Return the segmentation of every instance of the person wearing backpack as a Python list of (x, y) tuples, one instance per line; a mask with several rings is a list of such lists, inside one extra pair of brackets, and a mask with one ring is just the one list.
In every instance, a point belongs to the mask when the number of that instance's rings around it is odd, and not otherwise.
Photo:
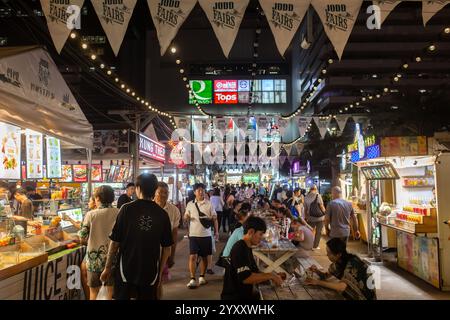
[(309, 225), (315, 229), (315, 235), (313, 247), (313, 250), (318, 250), (322, 232), (324, 226), (325, 214), (326, 210), (324, 206), (323, 200), (321, 196), (318, 192), (317, 185), (312, 185), (309, 192), (305, 197), (304, 205), (305, 209), (305, 218)]

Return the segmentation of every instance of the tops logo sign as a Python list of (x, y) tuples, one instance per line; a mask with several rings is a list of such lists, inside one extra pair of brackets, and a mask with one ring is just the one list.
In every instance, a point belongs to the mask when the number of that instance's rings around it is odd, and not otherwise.
[(215, 96), (215, 104), (237, 104), (238, 102), (238, 95), (235, 91), (234, 93), (215, 93), (214, 98)]
[(214, 83), (214, 91), (217, 92), (234, 92), (238, 91), (238, 81), (236, 80), (215, 80)]

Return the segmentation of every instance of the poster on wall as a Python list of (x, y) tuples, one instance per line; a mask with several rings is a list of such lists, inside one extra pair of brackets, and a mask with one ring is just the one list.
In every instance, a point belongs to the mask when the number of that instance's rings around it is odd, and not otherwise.
[(72, 182), (73, 180), (73, 174), (72, 165), (63, 165), (62, 168), (62, 177), (60, 180), (60, 182)]
[(0, 152), (1, 160), (2, 162), (0, 168), (0, 179), (8, 179), (19, 180), (21, 177), (21, 169), (20, 165), (21, 153), (21, 133), (19, 127), (13, 126), (0, 122), (0, 141), (1, 145)]
[(129, 153), (129, 131), (115, 130), (98, 130), (94, 132), (94, 153), (99, 154), (108, 154)]
[(381, 143), (381, 157), (404, 156), (416, 156), (427, 155), (428, 153), (427, 138), (424, 136), (407, 136), (405, 137), (387, 137), (381, 138), (380, 145)]
[(27, 157), (26, 161), (26, 175), (27, 179), (43, 179), (43, 145), (42, 134), (27, 129), (26, 134), (26, 153)]
[(91, 167), (91, 181), (94, 182), (101, 182), (103, 181), (102, 170), (102, 165), (98, 164), (93, 164)]
[(73, 181), (76, 182), (87, 182), (87, 165), (73, 165), (73, 174), (74, 176)]
[(62, 174), (61, 153), (60, 140), (52, 137), (47, 137), (46, 151), (47, 153), (47, 178), (62, 178)]

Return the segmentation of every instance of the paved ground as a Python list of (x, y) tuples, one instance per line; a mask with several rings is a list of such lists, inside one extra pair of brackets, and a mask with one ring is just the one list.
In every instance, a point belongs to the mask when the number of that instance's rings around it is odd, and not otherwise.
[[(187, 265), (189, 251), (187, 238), (184, 238), (185, 231), (181, 230), (179, 240), (175, 265), (171, 270), (171, 279), (164, 287), (163, 299), (179, 300), (219, 300), (222, 287), (223, 269), (219, 267), (214, 266), (215, 275), (211, 275), (207, 276), (208, 284), (194, 289), (188, 289), (186, 286), (190, 278)], [(401, 299), (413, 300), (436, 299), (443, 299), (450, 300), (450, 292), (442, 292), (420, 279), (397, 267), (392, 257), (392, 259), (381, 266), (381, 288), (377, 291), (378, 299), (394, 300)], [(326, 256), (325, 245), (325, 241), (322, 239), (320, 250), (312, 252), (312, 256), (326, 269), (330, 262)], [(349, 251), (358, 254), (363, 257), (367, 249), (365, 245), (359, 242), (349, 242)], [(213, 261), (217, 262), (217, 256), (221, 251), (227, 239), (226, 235), (222, 233), (220, 241), (217, 245), (217, 251)]]

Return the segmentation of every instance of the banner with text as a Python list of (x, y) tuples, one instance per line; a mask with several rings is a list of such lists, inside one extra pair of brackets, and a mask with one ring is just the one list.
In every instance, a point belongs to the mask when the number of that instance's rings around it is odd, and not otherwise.
[(380, 27), (391, 12), (401, 1), (391, 1), (387, 0), (389, 1), (373, 1), (373, 5), (377, 6), (380, 8), (379, 17), (379, 26), (377, 27)]
[(147, 0), (151, 16), (156, 29), (158, 38), (160, 45), (160, 50), (161, 56), (164, 54), (182, 25), (189, 15), (197, 2), (197, 0), (179, 0), (175, 1), (163, 0)]
[(334, 0), (312, 0), (311, 3), (321, 20), (325, 31), (339, 58), (341, 58), (356, 20), (363, 1), (364, 0), (342, 0), (338, 1)]
[(280, 54), (282, 57), (289, 46), (303, 19), (307, 11), (311, 1), (285, 0), (259, 0), (261, 6), (266, 16)]
[(235, 0), (221, 1), (199, 0), (200, 5), (206, 14), (208, 19), (210, 22), (223, 51), (224, 55), (228, 58), (230, 52), (235, 40), (245, 13), (249, 0)]
[(100, 1), (96, 0), (91, 2), (97, 14), (114, 53), (117, 56), (127, 30), (129, 22), (132, 16), (137, 0), (107, 1)]
[(67, 39), (72, 30), (76, 25), (80, 18), (81, 10), (85, 0), (75, 0), (57, 1), (41, 0), (41, 4), (43, 12), (46, 18), (49, 31), (57, 52), (61, 53)]

